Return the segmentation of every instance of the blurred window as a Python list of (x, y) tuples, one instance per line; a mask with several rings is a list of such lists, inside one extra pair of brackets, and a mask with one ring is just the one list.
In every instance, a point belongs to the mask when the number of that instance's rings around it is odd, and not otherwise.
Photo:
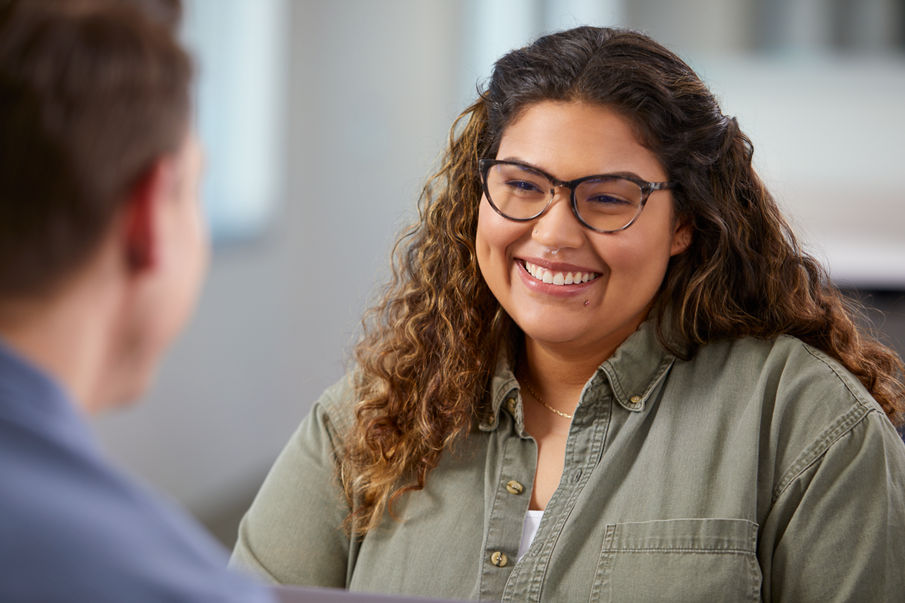
[(287, 7), (285, 0), (186, 0), (182, 36), (195, 55), (197, 70), (197, 121), (206, 152), (205, 174), (202, 194), (215, 245), (258, 236), (271, 223), (283, 183), (283, 131), (285, 127), (284, 99), (287, 93), (286, 47)]

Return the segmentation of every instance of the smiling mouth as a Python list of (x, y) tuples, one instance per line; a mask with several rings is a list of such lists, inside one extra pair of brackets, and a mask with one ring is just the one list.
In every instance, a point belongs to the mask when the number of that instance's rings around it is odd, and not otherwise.
[(546, 284), (551, 284), (559, 286), (587, 283), (598, 278), (601, 274), (592, 272), (564, 272), (552, 271), (545, 268), (523, 260), (522, 264), (527, 272), (535, 279)]

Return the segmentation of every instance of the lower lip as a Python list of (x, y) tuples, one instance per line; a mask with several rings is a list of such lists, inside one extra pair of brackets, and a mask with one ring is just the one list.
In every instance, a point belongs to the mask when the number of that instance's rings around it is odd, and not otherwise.
[(583, 283), (566, 285), (556, 285), (538, 280), (531, 275), (521, 261), (515, 261), (518, 273), (522, 281), (530, 290), (547, 295), (567, 298), (580, 295), (585, 294), (589, 288), (595, 284), (601, 277), (599, 276), (594, 279)]

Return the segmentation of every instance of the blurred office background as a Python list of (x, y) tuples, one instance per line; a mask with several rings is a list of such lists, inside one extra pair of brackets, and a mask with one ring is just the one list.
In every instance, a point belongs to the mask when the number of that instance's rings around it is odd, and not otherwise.
[(542, 33), (585, 23), (641, 28), (682, 55), (704, 77), (755, 143), (755, 162), (812, 252), (827, 262), (835, 279), (870, 306), (870, 317), (888, 342), (905, 355), (905, 149), (905, 6), (902, 0), (436, 0), (186, 0), (185, 38), (199, 59), (199, 125), (209, 150), (204, 196), (215, 237), (214, 263), (194, 321), (163, 364), (155, 389), (137, 407), (95, 419), (95, 427), (109, 451), (125, 465), (188, 508), (230, 546), (237, 521), (278, 452), (323, 389), (344, 374), (364, 306), (387, 274), (388, 255), (398, 229), (412, 219), (419, 190), (442, 150), (451, 121), (470, 100), (496, 57)]

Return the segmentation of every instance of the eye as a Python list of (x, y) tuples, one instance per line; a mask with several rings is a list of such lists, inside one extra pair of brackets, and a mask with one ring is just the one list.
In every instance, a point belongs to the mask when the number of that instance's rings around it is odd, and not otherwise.
[(488, 175), (488, 183), (492, 191), (496, 191), (498, 195), (506, 195), (514, 199), (527, 200), (534, 202), (545, 197), (552, 185), (546, 177), (525, 166), (517, 164), (497, 164)]
[(522, 180), (510, 179), (505, 182), (506, 186), (514, 190), (512, 192), (521, 193), (536, 193), (543, 194), (545, 191), (536, 183), (526, 180)]
[(621, 198), (611, 194), (598, 194), (586, 197), (584, 201), (591, 204), (612, 205), (633, 205), (633, 203), (629, 200)]
[(639, 206), (641, 199), (641, 189), (634, 183), (625, 179), (610, 177), (602, 177), (588, 180), (581, 183), (576, 191), (576, 196), (580, 204), (592, 211), (604, 211), (609, 212), (626, 210)]

